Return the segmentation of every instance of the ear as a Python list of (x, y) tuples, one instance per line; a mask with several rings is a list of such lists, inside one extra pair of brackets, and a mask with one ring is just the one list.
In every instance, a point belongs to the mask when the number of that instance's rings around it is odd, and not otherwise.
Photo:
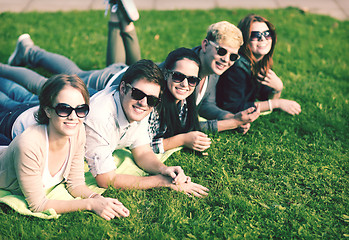
[(205, 54), (206, 50), (208, 44), (208, 40), (206, 39), (204, 39), (201, 44), (202, 50)]
[(126, 85), (124, 81), (122, 81), (121, 83), (120, 81), (119, 90), (121, 95), (125, 95), (126, 93)]
[(51, 116), (51, 111), (52, 109), (48, 107), (45, 107), (44, 110), (46, 115), (49, 119), (53, 116)]

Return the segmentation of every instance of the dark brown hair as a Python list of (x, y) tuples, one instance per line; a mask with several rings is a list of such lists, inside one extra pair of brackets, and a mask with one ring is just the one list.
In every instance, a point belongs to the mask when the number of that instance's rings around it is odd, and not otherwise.
[(129, 66), (129, 67), (124, 74), (121, 80), (121, 82), (125, 82), (125, 84), (131, 84), (131, 85), (141, 79), (145, 79), (149, 82), (157, 84), (161, 87), (161, 90), (163, 90), (164, 84), (164, 76), (162, 72), (158, 66), (152, 61), (150, 60), (142, 59)]
[[(239, 22), (238, 27), (241, 31), (243, 35), (244, 43), (239, 50), (241, 54), (245, 56), (251, 63), (251, 70), (253, 75), (253, 79), (257, 79), (258, 73), (260, 73), (263, 75), (272, 67), (273, 63), (273, 59), (272, 59), (277, 39), (276, 30), (273, 24), (263, 17), (253, 14), (249, 14)], [(272, 45), (270, 50), (258, 63), (252, 52), (250, 45), (251, 27), (254, 22), (265, 22), (268, 27), (272, 37)]]
[(49, 124), (49, 119), (46, 114), (45, 108), (50, 107), (52, 108), (57, 96), (64, 87), (70, 86), (80, 91), (84, 99), (86, 104), (89, 104), (89, 94), (87, 88), (85, 84), (77, 75), (73, 75), (59, 74), (60, 75), (55, 75), (51, 77), (46, 81), (41, 90), (39, 96), (40, 106), (38, 111), (35, 115), (36, 121), (40, 124)]
[[(160, 126), (164, 127), (165, 125), (167, 128), (166, 132), (164, 135), (165, 138), (174, 136), (180, 133), (184, 133), (200, 129), (199, 125), (197, 109), (196, 102), (196, 92), (194, 91), (191, 95), (187, 97), (186, 101), (188, 110), (185, 124), (183, 127), (179, 118), (179, 111), (176, 102), (176, 100), (173, 95), (168, 88), (166, 81), (164, 84), (164, 92), (162, 97), (162, 101), (159, 105), (158, 109), (160, 117)], [(178, 61), (185, 59), (193, 62), (200, 68), (201, 64), (199, 56), (192, 50), (187, 48), (182, 47), (174, 50), (168, 54), (164, 64), (164, 71), (167, 79), (169, 75), (169, 70), (174, 70)]]

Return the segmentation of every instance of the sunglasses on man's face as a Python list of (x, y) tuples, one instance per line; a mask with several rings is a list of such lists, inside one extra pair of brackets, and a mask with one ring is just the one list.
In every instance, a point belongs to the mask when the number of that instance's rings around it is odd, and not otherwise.
[[(216, 48), (216, 51), (219, 56), (225, 56), (228, 52), (229, 51), (222, 47), (221, 47), (215, 43), (211, 41), (208, 42), (212, 45), (212, 46)], [(239, 57), (239, 55), (234, 53), (231, 53), (229, 57), (230, 59), (230, 61), (236, 61)]]
[(250, 40), (253, 41), (260, 41), (262, 39), (263, 35), (266, 40), (270, 40), (272, 37), (271, 32), (268, 30), (267, 30), (263, 32), (257, 31), (251, 31), (251, 33)]
[(59, 103), (54, 107), (52, 107), (55, 111), (58, 116), (61, 117), (68, 117), (74, 110), (77, 116), (77, 117), (82, 118), (86, 117), (89, 112), (89, 107), (87, 104), (83, 104), (78, 106), (75, 108), (74, 108), (67, 104), (63, 103)]
[(192, 76), (188, 76), (184, 74), (177, 71), (169, 71), (169, 72), (172, 76), (172, 80), (173, 82), (178, 83), (183, 82), (186, 78), (188, 82), (188, 84), (189, 86), (194, 87), (202, 80), (198, 77)]
[(133, 87), (131, 84), (127, 83), (126, 86), (130, 88), (131, 88), (131, 97), (135, 100), (142, 100), (145, 96), (147, 99), (147, 103), (149, 107), (155, 107), (160, 101), (161, 100), (157, 97), (150, 95), (145, 94), (144, 92), (138, 89)]

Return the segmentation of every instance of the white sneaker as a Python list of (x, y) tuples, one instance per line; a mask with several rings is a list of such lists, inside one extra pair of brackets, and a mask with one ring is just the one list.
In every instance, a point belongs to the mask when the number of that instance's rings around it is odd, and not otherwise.
[(34, 46), (34, 44), (29, 34), (23, 34), (21, 35), (20, 35), (17, 41), (16, 47), (14, 51), (11, 55), (8, 60), (8, 64), (14, 66), (22, 66), (26, 65), (27, 59), (27, 54), (30, 47)]
[(133, 0), (109, 0), (109, 4), (111, 9), (111, 12), (116, 12), (119, 8), (123, 14), (129, 22), (133, 22), (138, 20), (139, 18), (139, 14), (137, 9), (135, 5)]

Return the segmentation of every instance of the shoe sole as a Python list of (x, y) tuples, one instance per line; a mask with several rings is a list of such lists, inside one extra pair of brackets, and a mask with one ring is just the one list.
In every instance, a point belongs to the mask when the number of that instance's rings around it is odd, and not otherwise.
[(128, 19), (131, 22), (137, 21), (139, 18), (139, 14), (137, 9), (133, 1), (131, 0), (120, 0), (122, 9), (125, 12)]
[(23, 34), (21, 35), (20, 35), (17, 41), (15, 50), (11, 55), (8, 60), (8, 64), (11, 65), (20, 65), (18, 64), (13, 64), (13, 60), (14, 60), (19, 50), (19, 47), (23, 39), (31, 38), (29, 34)]

